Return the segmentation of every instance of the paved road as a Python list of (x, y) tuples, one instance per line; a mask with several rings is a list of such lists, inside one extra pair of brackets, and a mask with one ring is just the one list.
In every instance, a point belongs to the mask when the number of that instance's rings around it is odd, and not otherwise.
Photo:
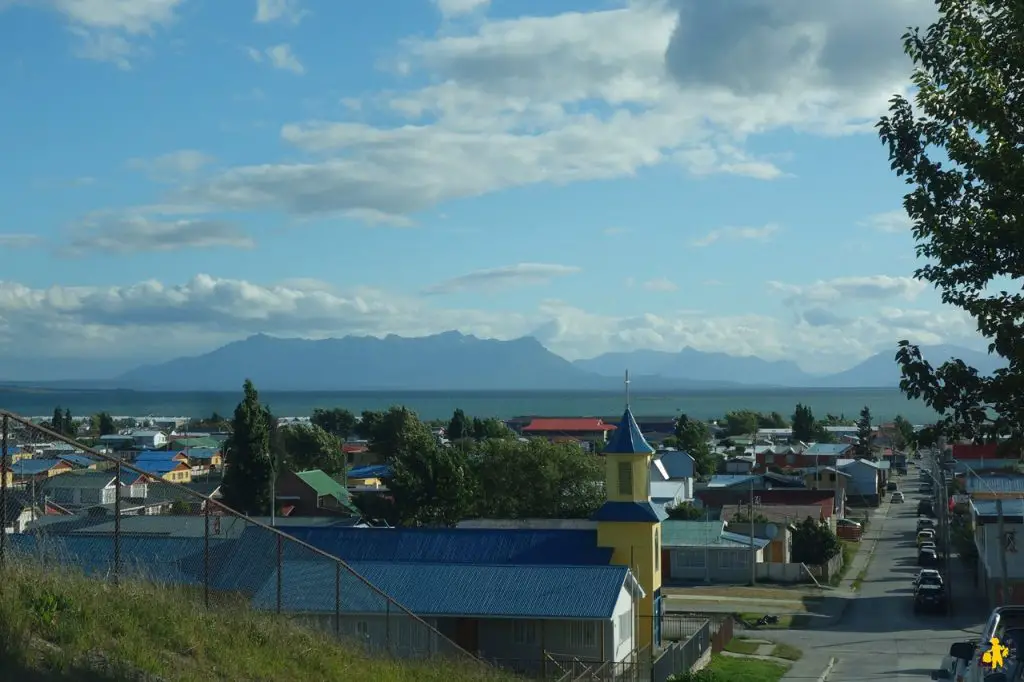
[(930, 672), (939, 666), (950, 645), (979, 630), (988, 612), (980, 609), (972, 591), (971, 578), (956, 558), (953, 576), (955, 616), (916, 616), (912, 613), (911, 580), (917, 570), (915, 537), (917, 495), (908, 495), (907, 503), (891, 505), (886, 516), (878, 516), (869, 528), (868, 538), (877, 535), (878, 541), (866, 578), (840, 622), (828, 630), (777, 632), (772, 638), (792, 643), (805, 651), (805, 659), (784, 680), (816, 680), (832, 655), (839, 659), (829, 678), (829, 682), (905, 681), (930, 679)]

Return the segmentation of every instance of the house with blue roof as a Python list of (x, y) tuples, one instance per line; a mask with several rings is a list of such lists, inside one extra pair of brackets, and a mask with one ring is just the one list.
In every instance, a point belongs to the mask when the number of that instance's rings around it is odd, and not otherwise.
[[(985, 491), (990, 495), (997, 495), (996, 499), (971, 499), (970, 508), (974, 530), (974, 540), (978, 550), (977, 569), (978, 583), (982, 593), (986, 595), (989, 606), (1004, 604), (1024, 605), (1024, 499), (1010, 491), (993, 486)], [(1006, 585), (1002, 579), (1001, 556), (1006, 558)]]
[(173, 458), (140, 458), (133, 463), (134, 467), (155, 478), (181, 484), (186, 484), (192, 482), (192, 469), (187, 463)]
[(650, 480), (650, 495), (652, 502), (666, 507), (693, 500), (695, 473), (695, 463), (691, 455), (683, 451), (675, 450), (671, 451), (662, 451), (659, 456), (651, 460), (649, 476)]
[(16, 483), (42, 482), (51, 477), (66, 473), (74, 468), (72, 464), (64, 460), (56, 458), (50, 459), (40, 459), (32, 458), (19, 460), (11, 464), (12, 479)]
[(728, 522), (723, 520), (697, 521), (667, 520), (662, 524), (663, 542), (663, 569), (672, 581), (748, 582), (751, 577), (752, 564), (764, 563), (764, 550), (772, 542), (768, 539), (739, 534), (728, 531)]
[(67, 462), (77, 469), (95, 470), (100, 462), (96, 459), (85, 454), (63, 454), (56, 457)]

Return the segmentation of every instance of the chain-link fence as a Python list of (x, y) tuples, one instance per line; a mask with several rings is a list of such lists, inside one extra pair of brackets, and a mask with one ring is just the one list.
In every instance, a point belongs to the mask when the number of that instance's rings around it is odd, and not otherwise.
[[(223, 464), (206, 458), (194, 461), (182, 452), (143, 453), (131, 460), (86, 447), (8, 412), (1, 411), (0, 458), (4, 475), (0, 476), (0, 506), (5, 532), (0, 533), (0, 566), (31, 562), (50, 570), (69, 569), (100, 580), (142, 582), (185, 588), (208, 607), (248, 605), (255, 610), (272, 612), (376, 653), (402, 658), (423, 658), (438, 655), (474, 658), (427, 621), (409, 611), (375, 585), (416, 585), (414, 570), (402, 565), (366, 562), (353, 567), (332, 555), (330, 549), (309, 544), (288, 533), (289, 518), (266, 519), (243, 516), (218, 501)], [(78, 449), (74, 455), (22, 457), (12, 442), (15, 433), (31, 432)], [(332, 522), (331, 518), (306, 517), (300, 523)]]

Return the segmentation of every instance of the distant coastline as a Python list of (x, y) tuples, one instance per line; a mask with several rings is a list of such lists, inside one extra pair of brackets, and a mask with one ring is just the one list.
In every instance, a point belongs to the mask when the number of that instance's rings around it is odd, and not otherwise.
[[(555, 390), (525, 391), (445, 391), (397, 390), (288, 392), (261, 390), (261, 397), (280, 416), (306, 416), (316, 408), (342, 407), (355, 411), (383, 409), (393, 405), (406, 405), (424, 419), (447, 419), (456, 407), (473, 416), (507, 418), (524, 415), (577, 416), (603, 416), (617, 414), (623, 408), (623, 392)], [(682, 413), (701, 419), (720, 417), (730, 410), (747, 409), (791, 415), (797, 402), (810, 405), (816, 415), (841, 414), (853, 418), (867, 404), (877, 420), (888, 420), (900, 413), (913, 423), (931, 423), (937, 415), (920, 401), (910, 401), (896, 388), (783, 388), (755, 387), (645, 392), (635, 388), (629, 400), (635, 413), (644, 416), (666, 416)], [(0, 386), (0, 407), (25, 416), (49, 415), (58, 404), (78, 416), (104, 411), (117, 415), (141, 416), (145, 415), (202, 417), (214, 412), (230, 415), (239, 399), (241, 390), (220, 392), (179, 392), (77, 387), (52, 387), (26, 384)]]

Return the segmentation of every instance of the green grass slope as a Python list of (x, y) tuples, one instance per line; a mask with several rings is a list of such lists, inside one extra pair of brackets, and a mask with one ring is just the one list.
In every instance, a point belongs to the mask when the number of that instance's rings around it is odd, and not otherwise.
[(328, 637), (288, 623), (286, 619), (240, 607), (224, 607), (207, 611), (189, 591), (142, 584), (112, 584), (35, 567), (8, 564), (0, 577), (0, 680), (27, 682), (280, 682), (334, 680), (388, 682), (508, 682), (517, 678), (467, 661), (406, 661), (370, 657), (357, 647), (346, 646)]

